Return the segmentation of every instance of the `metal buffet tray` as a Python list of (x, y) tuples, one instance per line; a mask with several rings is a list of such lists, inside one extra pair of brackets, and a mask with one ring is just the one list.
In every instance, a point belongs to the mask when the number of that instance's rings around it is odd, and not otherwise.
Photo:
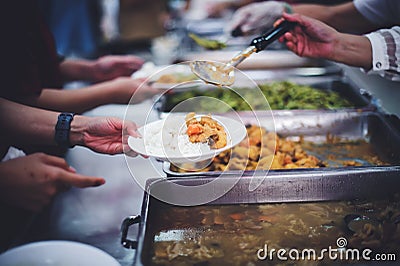
[[(370, 145), (374, 154), (383, 161), (390, 165), (378, 166), (372, 165), (359, 158), (339, 158), (346, 155), (336, 155), (338, 160), (355, 160), (361, 162), (363, 166), (349, 166), (345, 167), (338, 164), (334, 167), (307, 169), (269, 170), (268, 176), (276, 174), (286, 173), (295, 175), (299, 173), (310, 174), (317, 174), (321, 176), (328, 174), (351, 174), (356, 172), (360, 175), (374, 175), (376, 172), (383, 173), (388, 176), (400, 176), (400, 123), (398, 118), (374, 112), (322, 112), (285, 111), (285, 112), (276, 113), (272, 116), (262, 112), (255, 116), (250, 116), (249, 113), (239, 114), (244, 124), (251, 124), (263, 126), (269, 131), (275, 129), (277, 134), (283, 137), (294, 138), (301, 136), (307, 141), (318, 143), (322, 143), (326, 142), (327, 135), (337, 137), (341, 140), (346, 141), (351, 141), (364, 140)], [(193, 172), (180, 173), (172, 171), (168, 162), (164, 162), (163, 169), (167, 176), (186, 177), (201, 175), (202, 176), (217, 176), (221, 175), (238, 174), (239, 171), (229, 171), (219, 172), (215, 171)], [(328, 150), (314, 155), (322, 161), (329, 161), (329, 156), (334, 153)], [(255, 171), (245, 171), (244, 174), (253, 175)], [(266, 173), (261, 170), (255, 172)], [(255, 120), (257, 118), (259, 122)]]
[[(329, 172), (322, 176), (318, 174), (299, 172), (295, 175), (284, 173), (267, 178), (260, 176), (252, 177), (258, 181), (262, 181), (260, 186), (253, 191), (249, 192), (250, 178), (242, 178), (238, 179), (231, 177), (224, 178), (222, 186), (214, 186), (215, 193), (220, 193), (223, 189), (225, 183), (234, 183), (235, 185), (221, 197), (204, 205), (215, 204), (269, 203), (286, 202), (305, 202), (362, 199), (379, 199), (400, 191), (400, 180), (398, 176), (388, 175), (381, 171), (365, 175), (357, 171), (350, 171), (341, 173)], [(122, 234), (121, 243), (124, 247), (136, 249), (135, 258), (133, 265), (149, 265), (151, 258), (151, 247), (153, 242), (151, 225), (158, 219), (160, 210), (171, 205), (163, 202), (155, 198), (153, 193), (165, 193), (184, 200), (188, 195), (180, 191), (176, 185), (185, 186), (196, 186), (208, 183), (214, 179), (201, 176), (187, 179), (149, 179), (143, 201), (141, 215), (127, 217), (123, 222), (121, 228)], [(134, 224), (139, 224), (139, 232), (136, 240), (128, 239), (129, 227)]]
[[(258, 84), (262, 84), (272, 80), (288, 80), (303, 85), (309, 85), (317, 89), (336, 92), (344, 99), (348, 100), (354, 107), (329, 110), (333, 112), (338, 111), (371, 111), (377, 109), (372, 97), (367, 92), (360, 88), (350, 80), (343, 76), (326, 76), (324, 75), (320, 77), (302, 76), (287, 75), (287, 71), (294, 73), (299, 72), (308, 72), (329, 71), (326, 69), (313, 69), (315, 70), (301, 68), (295, 69), (293, 68), (282, 72), (272, 74), (267, 71), (258, 70), (245, 73)], [(169, 93), (163, 95), (156, 100), (154, 107), (158, 113), (159, 117), (163, 118), (171, 112), (178, 113), (185, 113), (194, 111), (191, 104), (180, 105), (176, 110), (173, 110), (174, 106), (170, 103), (170, 99), (176, 97), (188, 90), (187, 88), (183, 89), (172, 89)], [(196, 88), (191, 88), (198, 91), (215, 89), (215, 86), (207, 85), (200, 85)], [(286, 112), (283, 110), (272, 110), (273, 112)], [(311, 110), (315, 112), (319, 110)], [(309, 112), (310, 110), (305, 111)]]

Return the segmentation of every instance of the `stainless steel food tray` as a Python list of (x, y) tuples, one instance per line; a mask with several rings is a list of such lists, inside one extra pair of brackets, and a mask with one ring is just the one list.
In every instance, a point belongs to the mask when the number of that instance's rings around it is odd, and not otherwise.
[[(361, 175), (375, 174), (376, 171), (381, 172), (389, 176), (396, 176), (400, 177), (400, 123), (398, 118), (374, 112), (366, 112), (362, 113), (354, 112), (317, 112), (288, 111), (284, 112), (276, 113), (273, 116), (266, 113), (260, 113), (256, 116), (251, 116), (247, 113), (239, 114), (241, 119), (244, 124), (256, 124), (264, 127), (269, 131), (275, 129), (277, 134), (283, 137), (294, 138), (301, 136), (306, 140), (317, 143), (322, 143), (326, 141), (327, 134), (337, 137), (344, 141), (352, 141), (363, 140), (369, 143), (372, 148), (374, 153), (383, 161), (390, 165), (382, 166), (371, 165), (359, 158), (349, 158), (361, 162), (363, 166), (340, 166), (312, 169), (270, 170), (268, 176), (276, 174), (289, 173), (295, 175), (298, 173), (304, 173), (322, 176), (329, 174), (339, 174), (356, 172)], [(229, 171), (193, 172), (179, 173), (175, 172), (170, 169), (170, 163), (166, 162), (163, 165), (163, 169), (167, 176), (183, 177), (187, 177), (200, 175), (205, 176), (218, 176), (222, 174), (227, 175), (231, 174), (236, 175), (240, 171)], [(326, 153), (312, 154), (324, 161), (328, 161), (330, 153), (327, 149)], [(244, 171), (243, 175), (253, 175), (255, 171)], [(266, 174), (266, 171), (256, 171), (257, 172)]]
[[(360, 199), (366, 200), (384, 198), (394, 193), (400, 192), (400, 180), (397, 176), (387, 175), (382, 172), (365, 175), (361, 175), (356, 172), (343, 172), (342, 174), (328, 173), (323, 176), (306, 173), (298, 173), (294, 175), (285, 173), (267, 178), (260, 176), (252, 177), (262, 185), (252, 191), (248, 191), (251, 179), (247, 178), (226, 177), (218, 186), (214, 186), (215, 193), (227, 192), (219, 198), (204, 205), (217, 204), (240, 204), (290, 202), (305, 202)], [(152, 242), (151, 236), (152, 232), (151, 224), (158, 219), (159, 210), (168, 206), (174, 206), (156, 199), (153, 193), (168, 193), (180, 201), (189, 195), (180, 192), (176, 185), (188, 187), (206, 184), (215, 179), (202, 176), (197, 176), (189, 179), (152, 179), (148, 180), (140, 215), (127, 217), (123, 222), (121, 229), (122, 233), (121, 244), (127, 248), (136, 249), (135, 257), (133, 265), (148, 265), (151, 258), (150, 249)], [(139, 224), (139, 232), (136, 240), (128, 239), (129, 229), (133, 224)], [(224, 185), (234, 183), (233, 189), (224, 191)]]
[[(327, 76), (315, 77), (305, 76), (305, 77), (289, 75), (285, 72), (275, 73), (272, 74), (267, 71), (254, 70), (256, 71), (248, 72), (248, 76), (255, 80), (256, 83), (261, 84), (275, 80), (287, 80), (302, 85), (308, 85), (324, 91), (330, 91), (338, 93), (342, 98), (348, 100), (354, 107), (333, 109), (328, 110), (333, 112), (338, 111), (372, 111), (377, 109), (376, 101), (374, 101), (373, 97), (346, 77), (333, 75), (334, 76)], [(188, 88), (183, 89), (173, 89), (168, 93), (161, 96), (155, 101), (154, 108), (158, 113), (159, 117), (163, 118), (171, 112), (185, 113), (195, 111), (192, 104), (180, 105), (178, 109), (173, 110), (175, 106), (170, 102), (174, 97), (178, 97), (183, 93), (187, 92)], [(200, 85), (197, 87), (193, 87), (189, 89), (196, 90), (200, 96), (203, 91), (212, 90), (216, 87), (209, 85)], [(306, 69), (291, 69), (285, 71), (298, 72), (304, 72)], [(272, 110), (273, 113), (279, 113), (286, 110)], [(306, 110), (306, 112), (312, 111), (316, 112), (320, 110)], [(312, 70), (317, 72), (321, 70)], [(202, 110), (205, 112), (211, 110)], [(213, 109), (213, 113), (217, 114)], [(325, 69), (320, 71), (327, 71)]]

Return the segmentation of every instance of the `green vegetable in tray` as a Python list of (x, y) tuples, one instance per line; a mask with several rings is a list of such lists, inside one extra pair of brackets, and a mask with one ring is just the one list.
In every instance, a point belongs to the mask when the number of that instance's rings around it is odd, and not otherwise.
[(209, 39), (203, 38), (195, 34), (191, 33), (189, 35), (190, 39), (191, 38), (200, 46), (210, 50), (217, 50), (221, 49), (226, 48), (226, 44), (220, 41), (216, 40)]
[[(272, 110), (295, 109), (337, 109), (341, 108), (352, 107), (352, 104), (347, 100), (342, 98), (337, 92), (326, 90), (322, 90), (305, 85), (301, 85), (286, 81), (277, 82), (259, 85), (262, 93), (267, 100)], [(229, 107), (236, 111), (259, 110), (265, 108), (265, 100), (259, 93), (255, 93), (254, 88), (237, 88), (235, 91), (224, 88), (217, 88), (210, 90), (194, 90), (176, 93), (174, 96), (169, 98), (167, 104), (167, 108), (171, 109), (178, 104), (188, 99), (196, 99), (196, 104), (190, 106), (190, 108), (196, 108), (192, 111), (219, 111), (219, 112), (228, 111)], [(226, 107), (219, 106), (217, 110), (215, 104), (207, 98), (197, 98), (199, 96), (205, 96), (218, 99), (225, 103)]]

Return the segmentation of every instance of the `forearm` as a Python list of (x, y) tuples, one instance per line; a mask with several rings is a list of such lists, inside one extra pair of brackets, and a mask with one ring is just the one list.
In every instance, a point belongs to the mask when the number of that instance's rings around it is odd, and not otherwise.
[(104, 82), (83, 88), (67, 90), (47, 89), (43, 89), (41, 95), (28, 101), (29, 104), (38, 107), (51, 110), (58, 111), (65, 111), (77, 113), (81, 113), (83, 112), (104, 104), (111, 103), (114, 95), (112, 86), (110, 86), (110, 82)]
[(298, 13), (321, 21), (329, 25), (337, 30), (341, 32), (363, 33), (377, 29), (375, 28), (377, 27), (372, 24), (358, 12), (353, 3), (347, 3), (331, 6), (309, 4), (305, 4), (293, 5), (293, 13)]
[(58, 113), (39, 109), (16, 103), (6, 100), (0, 98), (0, 124), (2, 133), (11, 143), (28, 144), (55, 144), (54, 139), (54, 127), (57, 121)]
[(331, 55), (327, 59), (346, 64), (352, 66), (361, 67), (367, 70), (371, 69), (372, 65), (372, 49), (371, 44), (367, 37), (341, 33), (338, 33), (338, 36), (335, 41), (334, 45), (334, 49)]
[(69, 81), (79, 80), (84, 81), (93, 81), (94, 79), (93, 67), (94, 61), (84, 60), (83, 59), (75, 60), (67, 59), (69, 60), (64, 60), (60, 65), (60, 70), (64, 79), (64, 81), (68, 82)]
[[(28, 106), (13, 102), (0, 98), (0, 125), (3, 136), (11, 143), (21, 144), (56, 145), (54, 138), (55, 134), (55, 127), (60, 113), (41, 109)], [(85, 145), (85, 134), (87, 134), (88, 126), (93, 118), (77, 115), (75, 115), (71, 123), (70, 138), (70, 143), (73, 145)]]

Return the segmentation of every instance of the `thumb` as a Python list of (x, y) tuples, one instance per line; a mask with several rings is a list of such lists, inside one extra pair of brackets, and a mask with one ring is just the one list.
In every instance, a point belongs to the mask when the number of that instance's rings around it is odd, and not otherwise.
[(137, 131), (137, 127), (135, 123), (134, 122), (125, 120), (124, 123), (125, 132), (130, 136), (135, 137), (141, 137), (139, 133)]

